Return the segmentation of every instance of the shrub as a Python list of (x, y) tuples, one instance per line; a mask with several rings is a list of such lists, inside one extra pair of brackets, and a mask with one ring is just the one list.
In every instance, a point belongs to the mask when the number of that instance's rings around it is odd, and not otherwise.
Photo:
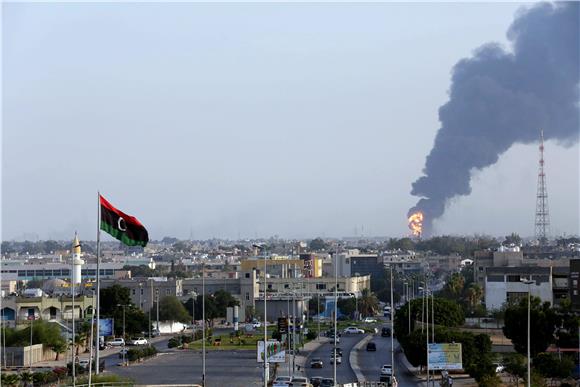
[(168, 343), (168, 347), (171, 348), (175, 348), (181, 345), (181, 342), (180, 337), (174, 337), (170, 339), (169, 339)]
[(313, 331), (314, 330), (309, 330), (309, 331), (306, 335), (307, 340), (312, 340), (316, 339), (317, 336), (317, 332)]

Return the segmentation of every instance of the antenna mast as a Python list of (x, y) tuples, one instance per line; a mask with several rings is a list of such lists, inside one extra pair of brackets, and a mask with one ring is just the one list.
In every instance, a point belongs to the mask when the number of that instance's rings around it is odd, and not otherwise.
[(540, 130), (540, 142), (539, 149), (540, 153), (538, 177), (535, 223), (535, 237), (540, 243), (542, 245), (546, 244), (549, 231), (550, 220), (549, 218), (548, 197), (545, 173), (544, 168), (544, 139), (543, 130)]

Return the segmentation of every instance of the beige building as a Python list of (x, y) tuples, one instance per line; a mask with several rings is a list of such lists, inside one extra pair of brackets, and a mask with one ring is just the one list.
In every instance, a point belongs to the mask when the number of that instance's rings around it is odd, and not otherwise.
[(2, 298), (2, 318), (11, 326), (26, 324), (31, 320), (35, 320), (42, 319), (48, 321), (70, 320), (74, 314), (75, 319), (84, 318), (91, 315), (97, 299), (90, 296), (83, 296), (75, 297), (74, 303), (74, 313), (73, 306), (72, 298), (67, 296), (59, 297), (21, 297), (13, 296)]

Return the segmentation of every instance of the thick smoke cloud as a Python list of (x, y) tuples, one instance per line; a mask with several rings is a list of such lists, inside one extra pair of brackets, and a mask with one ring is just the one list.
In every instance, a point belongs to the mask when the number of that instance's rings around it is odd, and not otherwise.
[(544, 129), (544, 138), (557, 140), (564, 145), (570, 145), (577, 141), (579, 136), (579, 17), (579, 3), (542, 3), (529, 9), (520, 11), (508, 31), (507, 36), (513, 46), (510, 53), (495, 44), (487, 44), (476, 50), (473, 57), (461, 60), (453, 67), (449, 101), (439, 109), (440, 128), (423, 170), (424, 175), (413, 183), (411, 194), (422, 197), (409, 213), (420, 210), (425, 214), (424, 233), (430, 234), (433, 220), (441, 216), (449, 199), (462, 195), (469, 195), (471, 191), (470, 183), (472, 170), (485, 168), (497, 162), (499, 157), (516, 143), (530, 143), (539, 140), (539, 129)]

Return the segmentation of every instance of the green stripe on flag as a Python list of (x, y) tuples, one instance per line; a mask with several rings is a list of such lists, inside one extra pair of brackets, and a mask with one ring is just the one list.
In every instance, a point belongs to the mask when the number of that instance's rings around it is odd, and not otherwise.
[(140, 246), (145, 247), (148, 242), (136, 240), (129, 238), (126, 232), (123, 232), (111, 225), (105, 222), (101, 221), (101, 230), (105, 231), (115, 238), (119, 240), (126, 245), (131, 246)]

